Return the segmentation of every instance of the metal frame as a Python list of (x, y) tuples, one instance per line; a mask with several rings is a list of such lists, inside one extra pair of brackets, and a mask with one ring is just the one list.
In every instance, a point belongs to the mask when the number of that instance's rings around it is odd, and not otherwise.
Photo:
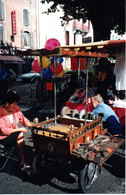
[(10, 158), (12, 160), (18, 161), (18, 158), (15, 156), (14, 156), (13, 152), (15, 147), (13, 146), (9, 151), (7, 148), (6, 149), (4, 145), (0, 144), (0, 157), (5, 157), (5, 161), (4, 162), (0, 168), (0, 171), (4, 169)]

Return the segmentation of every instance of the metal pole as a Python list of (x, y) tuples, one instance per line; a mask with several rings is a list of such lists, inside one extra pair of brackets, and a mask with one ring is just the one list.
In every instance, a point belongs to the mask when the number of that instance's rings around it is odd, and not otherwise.
[(78, 84), (77, 88), (80, 88), (80, 58), (78, 58)]
[(54, 116), (55, 126), (56, 124), (56, 83), (55, 70), (55, 56), (54, 59), (53, 63), (54, 71)]
[(41, 73), (41, 82), (43, 77), (43, 73), (42, 60), (42, 56), (40, 56), (40, 61)]
[(42, 84), (43, 85), (42, 81), (43, 77), (43, 71), (42, 60), (42, 56), (40, 56), (40, 61), (41, 73), (41, 87), (40, 88), (41, 92), (40, 90), (41, 96), (40, 94), (41, 100), (40, 99), (42, 105), (42, 94), (44, 94), (42, 91), (42, 86), (43, 88)]
[(78, 58), (78, 79), (79, 81), (80, 73), (80, 58)]
[(85, 106), (85, 124), (86, 126), (87, 114), (87, 105), (88, 91), (88, 74), (89, 62), (90, 62), (89, 59), (90, 58), (86, 58), (86, 94), (85, 99), (86, 97)]

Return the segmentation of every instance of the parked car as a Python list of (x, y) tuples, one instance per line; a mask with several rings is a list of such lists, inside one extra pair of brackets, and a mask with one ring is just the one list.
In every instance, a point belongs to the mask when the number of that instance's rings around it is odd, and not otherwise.
[(10, 77), (11, 81), (16, 81), (16, 74), (12, 69), (8, 69), (10, 70)]
[(21, 74), (20, 78), (25, 82), (31, 82), (33, 78), (40, 78), (40, 73), (31, 72), (27, 73)]

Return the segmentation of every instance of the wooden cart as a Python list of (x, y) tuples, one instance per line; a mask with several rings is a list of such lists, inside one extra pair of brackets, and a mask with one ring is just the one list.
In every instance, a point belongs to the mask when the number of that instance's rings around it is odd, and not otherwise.
[[(86, 125), (84, 120), (80, 120), (75, 118), (67, 117), (57, 117), (57, 125), (54, 119), (48, 119), (34, 126), (33, 131), (33, 136), (34, 146), (36, 150), (36, 154), (33, 163), (33, 170), (39, 174), (40, 168), (45, 169), (45, 165), (48, 165), (50, 161), (55, 163), (55, 167), (59, 163), (65, 166), (67, 165), (69, 168), (71, 165), (74, 170), (78, 170), (78, 179), (79, 185), (82, 191), (85, 192), (90, 189), (96, 180), (99, 172), (100, 171), (104, 162), (123, 144), (123, 140), (115, 137), (105, 135), (107, 130), (103, 130), (102, 125), (102, 120), (100, 116), (95, 120), (86, 120), (88, 121)], [(66, 170), (72, 170), (70, 168)]]

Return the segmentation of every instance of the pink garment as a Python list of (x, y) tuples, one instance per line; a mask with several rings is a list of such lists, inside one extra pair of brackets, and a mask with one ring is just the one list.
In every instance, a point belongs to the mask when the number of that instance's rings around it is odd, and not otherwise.
[(4, 109), (3, 106), (0, 106), (0, 140), (4, 139), (11, 134), (11, 130), (14, 129), (19, 128), (18, 125), (19, 121), (23, 126), (27, 126), (26, 125), (29, 120), (25, 118), (23, 114), (18, 106), (15, 107), (13, 111), (14, 122), (12, 125), (9, 119), (7, 114)]

